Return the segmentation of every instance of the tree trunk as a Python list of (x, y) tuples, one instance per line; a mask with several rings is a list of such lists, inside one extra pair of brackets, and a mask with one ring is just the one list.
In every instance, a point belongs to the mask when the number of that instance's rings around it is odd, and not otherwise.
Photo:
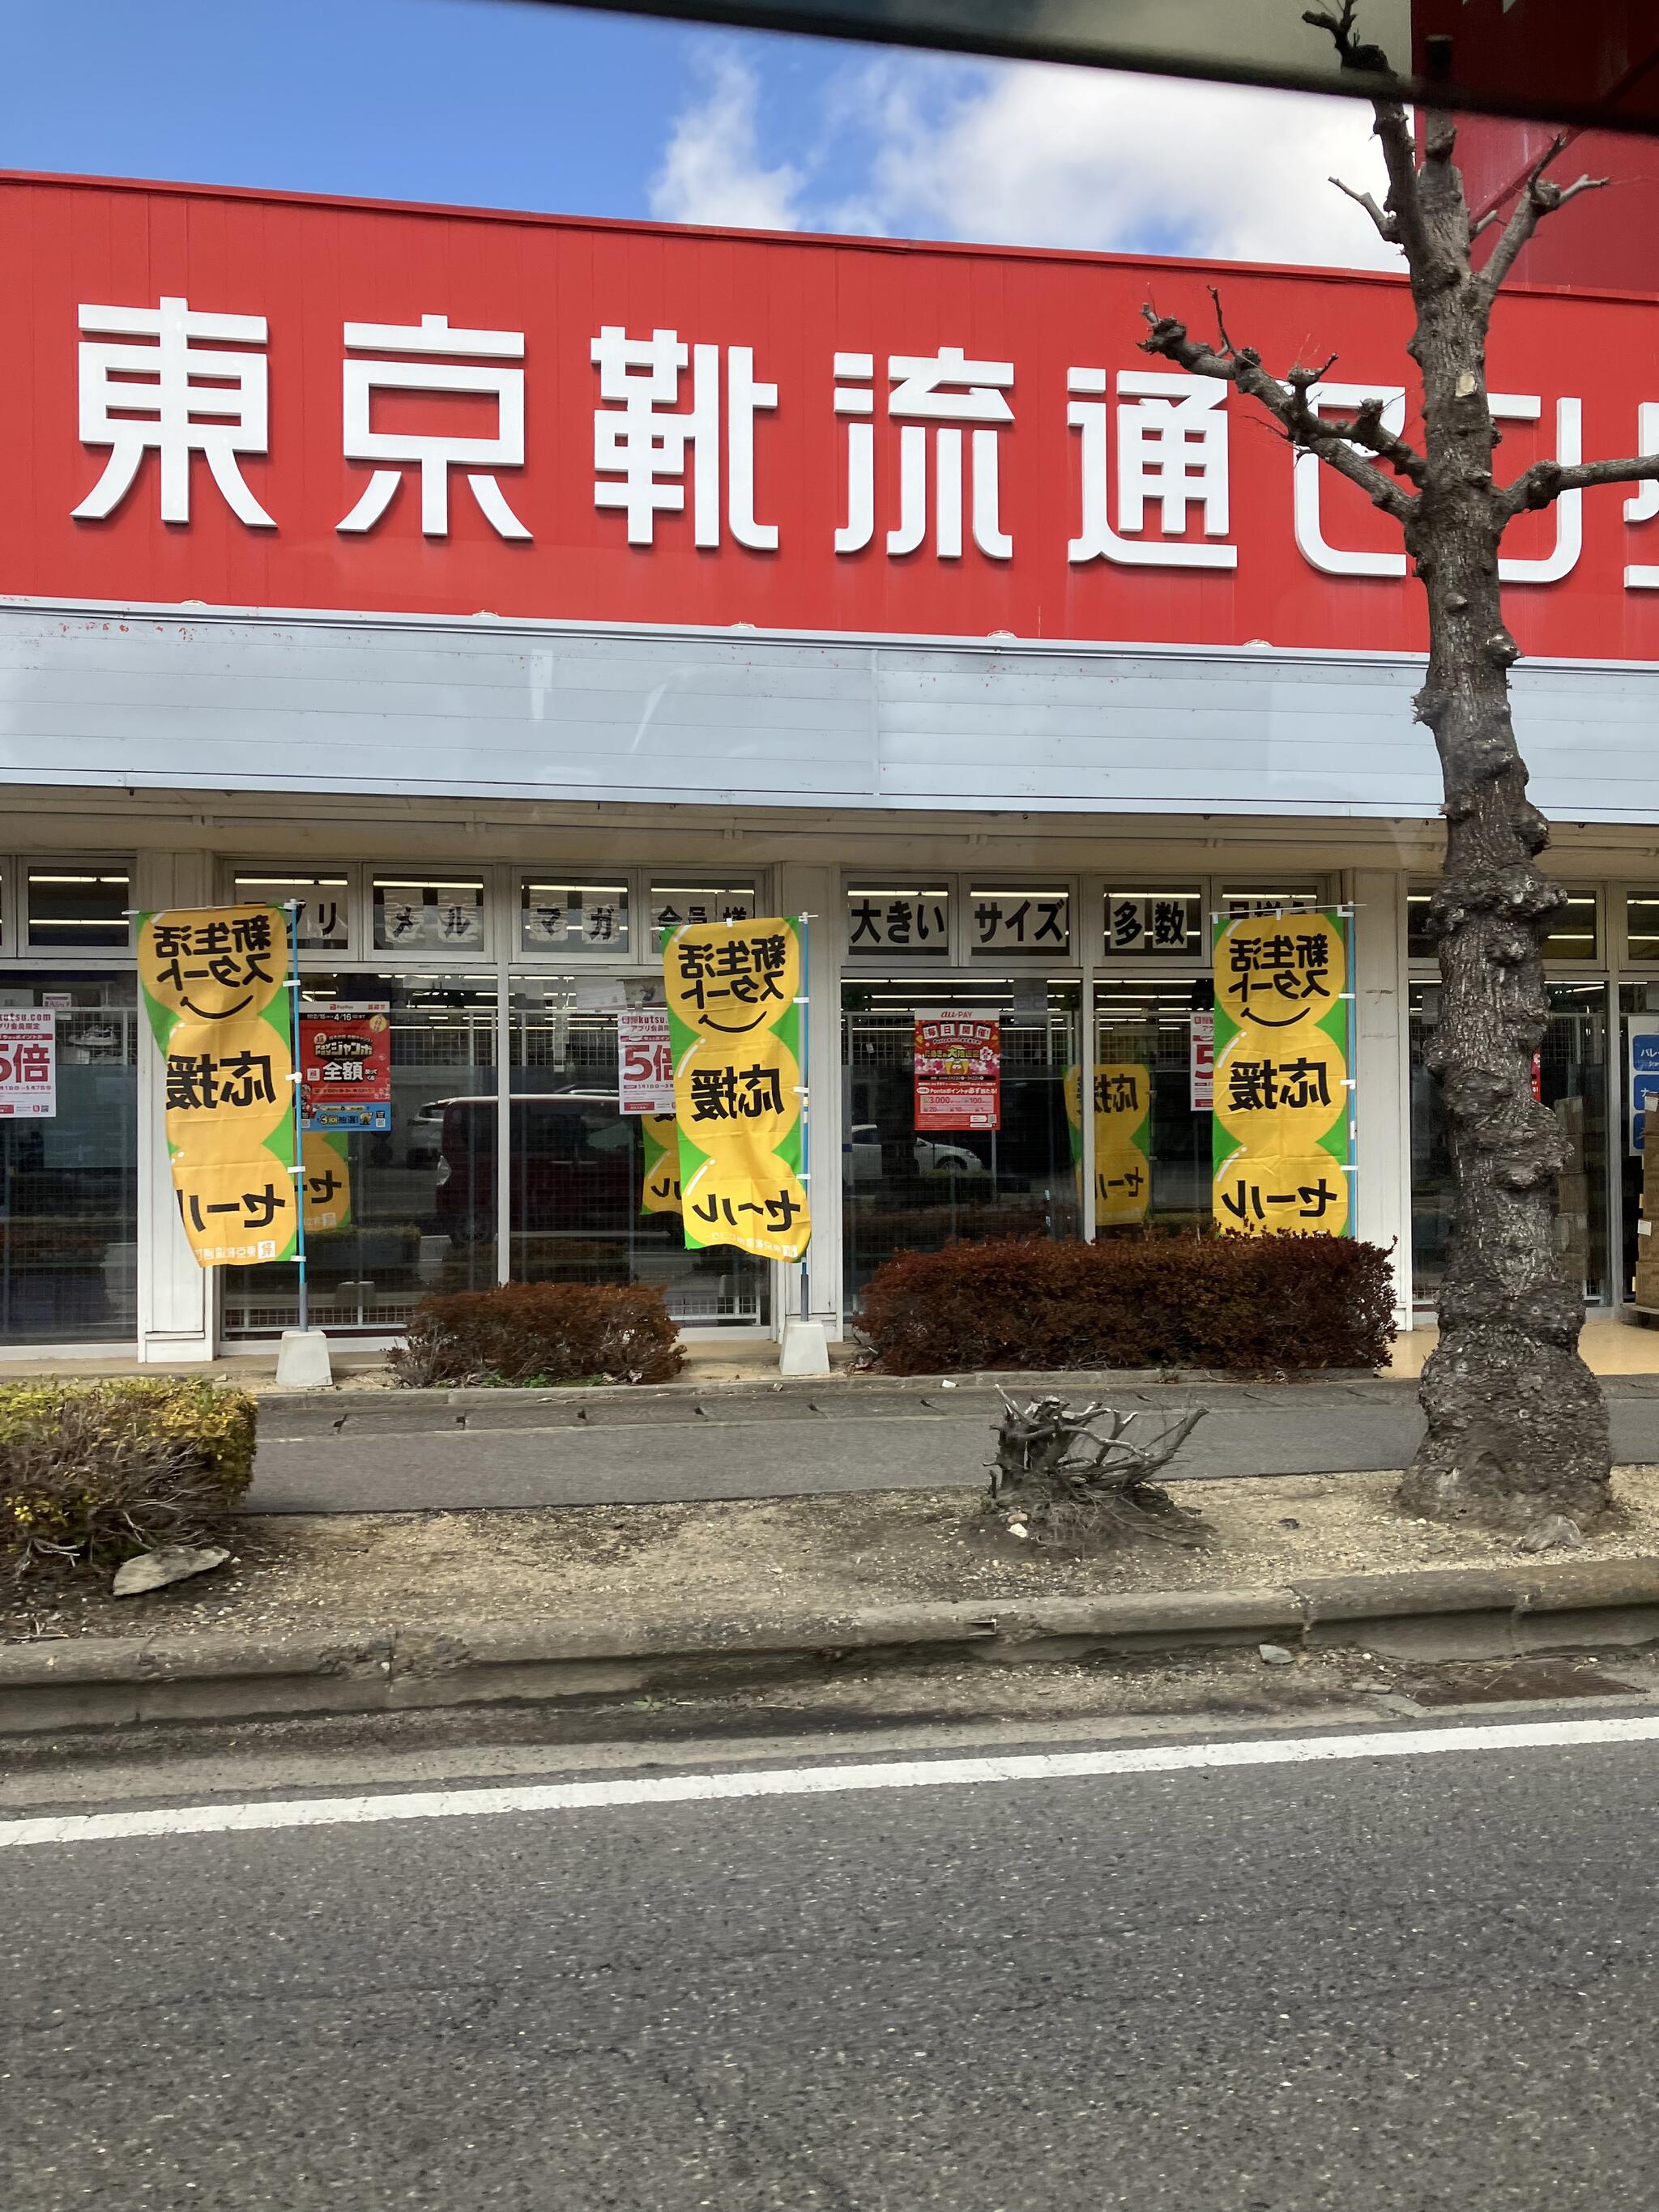
[(1458, 171), (1446, 161), (1422, 171), (1424, 218), (1447, 250), (1413, 278), (1419, 319), (1412, 346), (1424, 376), (1427, 475), (1406, 539), (1428, 595), (1431, 653), (1416, 714), (1433, 732), (1443, 767), (1447, 841), (1443, 873), (1431, 903), (1442, 976), (1440, 1017), (1426, 1055), (1442, 1085), (1456, 1190), (1456, 1216), (1439, 1307), (1440, 1338), (1420, 1382), (1428, 1431), (1399, 1496), (1413, 1514), (1518, 1528), (1549, 1512), (1592, 1522), (1607, 1504), (1610, 1454), (1606, 1404), (1576, 1348), (1583, 1318), (1583, 1285), (1568, 1282), (1554, 1243), (1555, 1180), (1572, 1154), (1553, 1115), (1533, 1097), (1531, 1074), (1547, 1018), (1541, 949), (1566, 896), (1536, 864), (1548, 827), (1529, 799), (1510, 718), (1509, 671), (1518, 652), (1502, 620), (1497, 556), (1504, 519), (1492, 482), (1494, 434), (1486, 398), (1483, 318), (1470, 310), (1467, 217)]

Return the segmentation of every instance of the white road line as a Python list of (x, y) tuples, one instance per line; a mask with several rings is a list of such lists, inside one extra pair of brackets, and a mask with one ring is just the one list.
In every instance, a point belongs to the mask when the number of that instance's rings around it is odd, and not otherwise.
[(516, 1814), (573, 1812), (624, 1806), (1048, 1781), (1477, 1752), (1497, 1752), (1650, 1741), (1659, 1738), (1659, 1714), (1541, 1723), (1518, 1723), (1103, 1750), (1094, 1752), (824, 1765), (721, 1773), (143, 1809), (121, 1813), (0, 1821), (0, 1847)]

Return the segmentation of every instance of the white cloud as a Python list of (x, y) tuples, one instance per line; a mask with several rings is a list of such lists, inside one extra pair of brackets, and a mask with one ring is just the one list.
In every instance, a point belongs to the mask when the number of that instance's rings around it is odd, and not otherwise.
[(1364, 103), (1237, 87), (1031, 64), (973, 65), (963, 90), (929, 99), (937, 88), (904, 60), (879, 62), (863, 73), (864, 128), (873, 143), (864, 175), (848, 175), (832, 225), (915, 235), (1336, 266), (1401, 268), (1400, 254), (1380, 241), (1367, 217), (1327, 181), (1331, 173), (1382, 195), (1382, 165)]
[(723, 226), (787, 229), (799, 227), (801, 218), (797, 202), (803, 181), (800, 171), (787, 162), (767, 168), (760, 158), (757, 115), (760, 86), (754, 69), (728, 50), (709, 56), (704, 65), (705, 88), (678, 118), (660, 168), (649, 188), (650, 210), (662, 220)]

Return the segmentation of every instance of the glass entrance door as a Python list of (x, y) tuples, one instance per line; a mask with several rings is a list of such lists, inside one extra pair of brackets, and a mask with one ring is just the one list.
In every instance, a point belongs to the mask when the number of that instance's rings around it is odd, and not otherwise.
[[(1573, 1153), (1559, 1186), (1557, 1239), (1563, 1265), (1589, 1303), (1605, 1303), (1609, 1296), (1609, 1245), (1607, 1200), (1607, 986), (1602, 981), (1547, 984), (1548, 1020), (1535, 1078), (1538, 1097), (1555, 1117)], [(1426, 1047), (1438, 1018), (1439, 985), (1413, 984), (1410, 994), (1410, 1079), (1413, 1297), (1418, 1306), (1432, 1306), (1443, 1277), (1455, 1214), (1455, 1188), (1439, 1087), (1425, 1063)]]
[[(842, 998), (842, 1159), (845, 1282), (849, 1310), (876, 1267), (900, 1250), (936, 1251), (950, 1241), (1031, 1234), (1073, 1238), (1081, 1233), (1080, 1199), (1066, 1104), (1065, 1079), (1078, 1051), (1079, 990), (1078, 985), (925, 980), (847, 985)], [(914, 1040), (916, 1012), (933, 1010), (994, 1015), (1000, 1020), (1000, 1127), (992, 1131), (916, 1128)]]

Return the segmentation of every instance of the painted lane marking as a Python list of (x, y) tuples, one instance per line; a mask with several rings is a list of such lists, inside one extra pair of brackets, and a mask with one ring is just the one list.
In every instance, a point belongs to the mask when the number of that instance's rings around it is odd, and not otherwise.
[(0, 1848), (417, 1820), (583, 1811), (618, 1807), (837, 1794), (873, 1790), (1067, 1780), (1429, 1755), (1637, 1743), (1659, 1740), (1659, 1714), (1547, 1722), (1441, 1727), (1272, 1740), (1111, 1749), (1091, 1752), (810, 1766), (778, 1770), (151, 1808), (122, 1813), (0, 1820)]

